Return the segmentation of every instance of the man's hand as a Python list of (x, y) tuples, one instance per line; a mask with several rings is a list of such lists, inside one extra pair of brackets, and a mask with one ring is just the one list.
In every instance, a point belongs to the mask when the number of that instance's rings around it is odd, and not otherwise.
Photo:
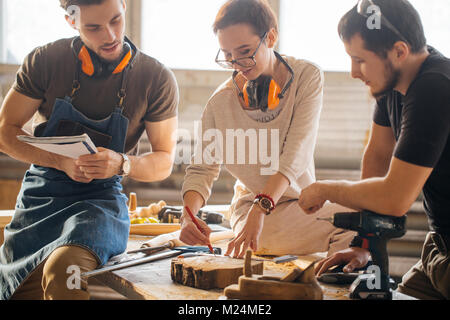
[(90, 183), (93, 179), (85, 176), (84, 172), (80, 170), (80, 168), (76, 163), (77, 160), (71, 158), (65, 157), (60, 157), (58, 169), (64, 172), (73, 180), (77, 182), (84, 183)]
[(80, 169), (86, 178), (91, 179), (106, 179), (118, 174), (121, 170), (123, 159), (119, 153), (105, 148), (99, 147), (97, 153), (80, 156), (75, 163)]
[(351, 272), (356, 269), (366, 266), (369, 260), (370, 256), (370, 252), (365, 249), (354, 247), (353, 247), (337, 252), (331, 256), (325, 259), (320, 261), (315, 268), (315, 272), (316, 276), (320, 276), (321, 274), (326, 272), (329, 268), (346, 263), (346, 265), (343, 269), (344, 272)]
[(181, 226), (181, 230), (179, 240), (189, 245), (206, 245), (210, 244), (209, 236), (211, 232), (211, 230), (204, 221), (196, 217), (195, 217), (197, 221), (202, 229), (201, 232), (193, 222), (188, 214), (184, 212)]
[(322, 208), (327, 199), (323, 196), (322, 185), (320, 182), (316, 182), (307, 187), (301, 191), (298, 202), (299, 206), (303, 209), (306, 214), (312, 214), (316, 212)]
[(249, 247), (254, 251), (256, 251), (258, 247), (258, 243), (260, 235), (262, 231), (264, 220), (265, 215), (263, 211), (259, 206), (254, 204), (251, 208), (246, 219), (245, 225), (242, 230), (233, 240), (229, 242), (225, 256), (229, 256), (234, 249), (234, 258), (242, 258)]

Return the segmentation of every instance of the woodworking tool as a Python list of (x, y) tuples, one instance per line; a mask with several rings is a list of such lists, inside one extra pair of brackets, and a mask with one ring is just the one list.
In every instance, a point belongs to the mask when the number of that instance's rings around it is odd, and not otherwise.
[[(185, 206), (186, 210), (188, 213), (191, 219), (199, 231), (204, 234), (204, 232), (195, 218), (192, 213), (188, 206)], [(214, 254), (214, 250), (213, 250), (211, 245), (209, 242), (208, 247), (209, 249), (212, 254)]]
[(390, 284), (391, 280), (389, 276), (389, 263), (387, 249), (387, 243), (390, 239), (402, 237), (406, 232), (406, 216), (396, 217), (378, 214), (370, 211), (365, 210), (360, 212), (350, 212), (336, 213), (332, 218), (318, 218), (318, 220), (324, 220), (332, 223), (335, 227), (345, 229), (356, 231), (363, 240), (363, 248), (365, 240), (372, 259), (373, 267), (378, 266), (380, 272), (366, 273), (357, 277), (350, 287), (350, 297), (358, 299), (384, 299), (392, 300), (392, 293)]
[(324, 283), (333, 284), (352, 284), (355, 280), (360, 274), (361, 273), (351, 273), (339, 272), (337, 273), (324, 273), (317, 277), (317, 280)]
[(152, 254), (165, 249), (171, 249), (175, 247), (176, 246), (175, 241), (170, 240), (167, 244), (153, 247), (143, 247), (139, 249), (135, 250), (128, 251), (127, 254), (142, 253), (148, 254)]
[[(158, 214), (158, 219), (163, 223), (168, 223), (172, 220), (181, 218), (183, 208), (179, 206), (164, 206)], [(208, 224), (222, 224), (224, 220), (224, 215), (220, 213), (211, 211), (203, 210), (205, 209), (200, 209), (197, 214), (197, 217), (204, 221)]]
[(285, 255), (283, 256), (282, 256), (270, 259), (260, 258), (252, 258), (252, 260), (259, 261), (268, 261), (273, 262), (277, 264), (289, 262), (294, 260), (298, 259), (298, 256), (292, 255)]
[[(273, 262), (277, 264), (289, 262), (298, 259), (298, 256), (290, 255), (284, 255), (286, 256), (282, 256), (271, 259), (257, 258), (252, 257), (251, 260), (254, 261), (262, 261)], [(202, 252), (198, 251), (200, 252), (193, 252), (185, 253), (180, 256), (181, 257), (185, 258), (194, 256), (214, 256), (208, 253)], [(217, 255), (213, 255), (215, 256), (220, 257), (227, 257), (231, 259), (241, 259), (239, 258), (234, 258), (230, 256), (220, 255), (221, 254)]]
[[(111, 265), (102, 268), (80, 274), (82, 278), (87, 278), (101, 274), (106, 272), (113, 271), (130, 267), (154, 261), (160, 260), (177, 256), (183, 253), (208, 252), (209, 249), (202, 246), (181, 246), (175, 247), (172, 250), (149, 256), (145, 256), (140, 258), (134, 258), (124, 261), (120, 261)], [(214, 248), (213, 251), (215, 253), (221, 254), (221, 248)]]
[(321, 282), (331, 284), (352, 284), (356, 278), (360, 275), (364, 273), (369, 265), (372, 265), (372, 261), (369, 261), (367, 265), (362, 268), (356, 268), (350, 273), (342, 271), (346, 264), (341, 264), (341, 265), (330, 268), (328, 272), (320, 275), (317, 279)]

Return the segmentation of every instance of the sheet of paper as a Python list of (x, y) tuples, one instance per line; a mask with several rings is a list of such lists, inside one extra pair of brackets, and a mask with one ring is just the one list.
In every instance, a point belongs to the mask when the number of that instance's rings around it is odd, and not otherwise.
[(90, 154), (89, 150), (88, 150), (83, 142), (79, 142), (71, 144), (47, 144), (31, 143), (27, 143), (38, 148), (54, 153), (58, 154), (75, 159), (82, 155)]

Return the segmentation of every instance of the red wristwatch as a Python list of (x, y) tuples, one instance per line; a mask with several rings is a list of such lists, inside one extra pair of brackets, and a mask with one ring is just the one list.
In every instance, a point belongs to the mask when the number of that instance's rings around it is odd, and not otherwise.
[(269, 215), (275, 208), (275, 204), (273, 200), (269, 195), (263, 194), (258, 194), (255, 198), (254, 202), (253, 203), (258, 205), (260, 208), (264, 210), (266, 215)]

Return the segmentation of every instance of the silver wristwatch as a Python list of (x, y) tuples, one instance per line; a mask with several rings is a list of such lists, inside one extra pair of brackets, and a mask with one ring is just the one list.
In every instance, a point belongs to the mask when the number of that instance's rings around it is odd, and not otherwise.
[(121, 168), (121, 172), (118, 174), (121, 176), (127, 176), (130, 174), (131, 168), (131, 162), (127, 155), (123, 153), (120, 153), (121, 157), (122, 155), (123, 160)]

